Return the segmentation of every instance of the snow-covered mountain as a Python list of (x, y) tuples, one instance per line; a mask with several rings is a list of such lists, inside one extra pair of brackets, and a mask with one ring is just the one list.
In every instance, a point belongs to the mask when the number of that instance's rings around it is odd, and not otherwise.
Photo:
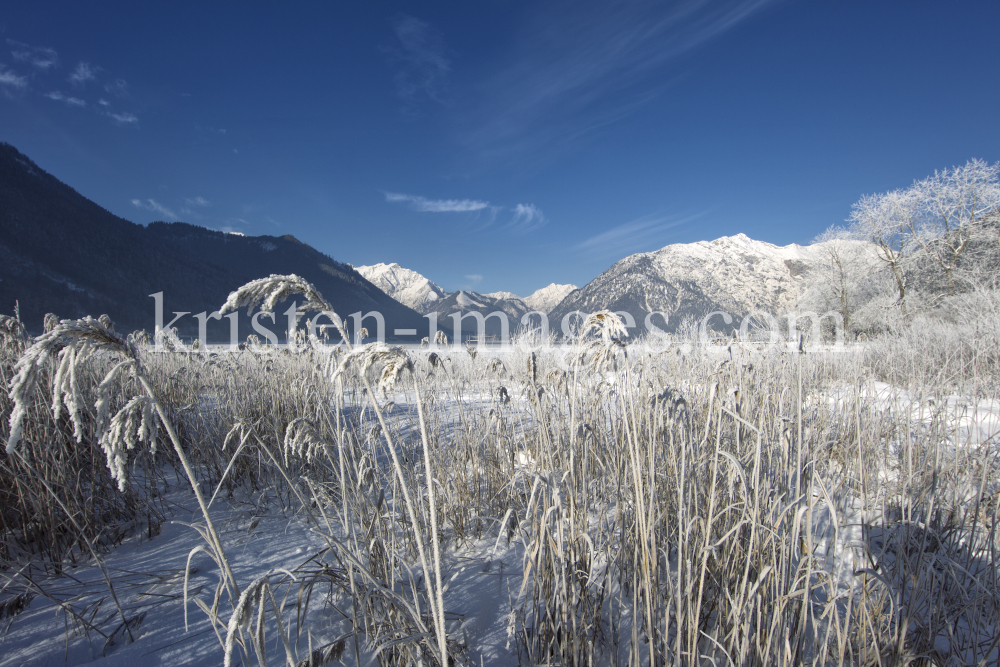
[(488, 293), (482, 295), (482, 296), (500, 300), (519, 300), (523, 301), (523, 299), (517, 295), (511, 292), (501, 291), (496, 292)]
[(653, 321), (658, 327), (673, 331), (687, 315), (699, 320), (715, 310), (725, 311), (740, 319), (751, 311), (760, 310), (777, 315), (792, 310), (805, 291), (810, 274), (818, 268), (826, 257), (822, 244), (779, 246), (751, 239), (742, 233), (734, 236), (687, 244), (673, 244), (656, 251), (631, 255), (619, 261), (587, 285), (566, 297), (548, 316), (553, 327), (557, 330), (563, 316), (573, 311), (593, 312), (603, 308), (631, 313), (641, 331), (646, 314), (656, 311), (665, 312), (669, 318), (665, 328), (659, 316)]
[[(620, 260), (583, 288), (567, 285), (552, 284), (523, 299), (508, 291), (482, 294), (465, 290), (449, 294), (420, 274), (393, 264), (357, 268), (363, 276), (401, 302), (423, 313), (438, 312), (439, 327), (449, 328), (451, 313), (478, 311), (484, 315), (497, 310), (507, 313), (513, 332), (525, 313), (534, 310), (547, 312), (552, 331), (558, 331), (563, 317), (576, 310), (588, 313), (606, 308), (631, 314), (638, 328), (643, 331), (645, 316), (653, 311), (667, 315), (666, 326), (659, 316), (654, 321), (656, 326), (672, 332), (687, 316), (699, 320), (714, 311), (723, 311), (733, 315), (736, 326), (750, 311), (763, 311), (777, 316), (795, 309), (828, 258), (824, 244), (779, 246), (751, 239), (742, 233), (733, 236), (687, 244), (673, 244), (656, 251), (632, 255)], [(475, 328), (471, 318), (462, 326)], [(493, 333), (495, 317), (487, 327)], [(712, 323), (722, 327), (721, 317)]]
[(362, 276), (395, 300), (423, 314), (436, 312), (443, 318), (454, 312), (465, 312), (478, 311), (484, 314), (498, 310), (505, 312), (511, 319), (511, 327), (516, 327), (522, 315), (535, 310), (547, 313), (578, 287), (574, 285), (560, 285), (554, 283), (538, 290), (528, 297), (523, 298), (511, 292), (501, 291), (484, 294), (463, 290), (449, 294), (432, 281), (419, 273), (395, 263), (379, 263), (372, 265), (354, 267)]
[[(509, 292), (497, 292), (485, 295), (470, 291), (459, 291), (449, 294), (423, 275), (394, 263), (379, 263), (374, 265), (356, 267), (357, 271), (370, 282), (397, 301), (423, 314), (438, 313), (439, 329), (450, 334), (453, 323), (450, 317), (451, 313), (477, 311), (484, 315), (498, 310), (507, 313), (512, 333), (519, 326), (521, 316), (532, 309), (518, 296)], [(468, 335), (476, 332), (476, 323), (473, 318), (463, 319), (463, 329)], [(487, 333), (499, 334), (499, 323), (494, 317), (487, 322)]]
[(441, 320), (454, 312), (466, 312), (477, 311), (485, 315), (498, 310), (506, 313), (509, 317), (512, 331), (519, 325), (521, 316), (532, 309), (519, 297), (509, 292), (497, 292), (489, 294), (481, 294), (469, 291), (457, 291), (430, 305), (425, 312), (438, 312)]
[(374, 265), (356, 267), (357, 271), (370, 282), (397, 301), (421, 313), (430, 312), (435, 309), (434, 304), (448, 294), (437, 285), (422, 275), (412, 270), (404, 268), (396, 263), (379, 263)]
[(565, 298), (571, 293), (579, 288), (575, 285), (569, 284), (559, 284), (553, 283), (545, 287), (541, 288), (523, 300), (530, 309), (546, 313), (550, 312), (553, 309)]

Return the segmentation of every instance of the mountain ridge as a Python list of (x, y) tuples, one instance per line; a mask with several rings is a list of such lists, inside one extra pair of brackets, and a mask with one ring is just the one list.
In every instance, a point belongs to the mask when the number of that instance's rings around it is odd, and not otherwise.
[(550, 285), (539, 289), (524, 299), (525, 303), (533, 310), (548, 313), (553, 309), (572, 292), (579, 289), (576, 285), (551, 283)]
[[(223, 233), (183, 222), (157, 222), (142, 226), (116, 216), (44, 170), (7, 142), (0, 143), (0, 312), (12, 313), (16, 301), (28, 331), (40, 332), (45, 313), (52, 312), (65, 319), (107, 313), (121, 331), (154, 330), (154, 300), (149, 295), (164, 292), (164, 311), (215, 312), (232, 291), (249, 281), (273, 274), (296, 273), (314, 284), (342, 317), (378, 309), (384, 316), (391, 336), (393, 328), (416, 328), (421, 336), (427, 329), (427, 320), (388, 296), (351, 268), (290, 235), (250, 237)], [(208, 323), (208, 338), (228, 341), (228, 321)], [(190, 314), (176, 323), (181, 335), (198, 335), (197, 321)], [(239, 316), (240, 338), (254, 331), (244, 312)], [(267, 325), (283, 338), (283, 320)]]
[(725, 311), (736, 318), (736, 323), (752, 311), (763, 311), (776, 316), (795, 307), (806, 291), (811, 274), (825, 258), (822, 244), (780, 246), (752, 239), (741, 233), (709, 241), (669, 245), (658, 250), (630, 255), (618, 261), (585, 286), (569, 295), (549, 313), (551, 325), (556, 328), (564, 317), (574, 311), (591, 312), (604, 308), (629, 313), (642, 331), (646, 316), (655, 312), (666, 313), (666, 325), (657, 317), (656, 326), (666, 331), (675, 331), (685, 318), (701, 319), (713, 311)]
[(388, 295), (403, 304), (423, 314), (432, 303), (447, 296), (445, 291), (427, 278), (413, 270), (402, 267), (394, 262), (354, 267), (360, 274)]
[(578, 288), (574, 285), (553, 283), (537, 290), (527, 297), (521, 297), (509, 291), (499, 291), (487, 293), (480, 293), (469, 290), (459, 290), (453, 293), (446, 292), (430, 279), (415, 271), (401, 266), (397, 263), (380, 263), (355, 267), (363, 276), (399, 302), (425, 314), (432, 312), (442, 312), (441, 302), (462, 291), (466, 295), (465, 299), (474, 299), (483, 307), (495, 305), (502, 310), (523, 313), (535, 310), (546, 313), (567, 295)]
[[(553, 283), (524, 298), (502, 291), (485, 294), (462, 290), (450, 294), (423, 275), (394, 263), (355, 267), (338, 261), (290, 235), (250, 237), (220, 232), (181, 222), (138, 225), (107, 211), (39, 167), (10, 144), (0, 142), (0, 312), (11, 312), (16, 299), (29, 330), (38, 331), (46, 311), (68, 318), (108, 313), (122, 330), (152, 329), (154, 306), (150, 294), (165, 292), (165, 311), (214, 312), (230, 292), (248, 281), (275, 273), (295, 273), (315, 284), (345, 320), (353, 312), (381, 312), (391, 337), (394, 328), (416, 329), (420, 337), (428, 331), (428, 313), (438, 313), (439, 328), (450, 329), (452, 312), (505, 312), (514, 332), (528, 311), (546, 312), (554, 332), (568, 313), (606, 309), (628, 313), (641, 330), (646, 316), (657, 311), (666, 315), (667, 323), (656, 325), (673, 332), (685, 318), (699, 319), (713, 311), (725, 311), (740, 319), (755, 309), (778, 315), (797, 306), (817, 268), (825, 259), (823, 244), (778, 246), (739, 234), (708, 241), (673, 245), (620, 259), (584, 287)], [(198, 333), (193, 316), (178, 324), (182, 334)], [(228, 333), (228, 322), (208, 325), (218, 333)], [(245, 315), (240, 315), (241, 336), (251, 330)], [(498, 333), (499, 323), (491, 317), (486, 333)], [(466, 317), (462, 330), (475, 331), (476, 321)]]

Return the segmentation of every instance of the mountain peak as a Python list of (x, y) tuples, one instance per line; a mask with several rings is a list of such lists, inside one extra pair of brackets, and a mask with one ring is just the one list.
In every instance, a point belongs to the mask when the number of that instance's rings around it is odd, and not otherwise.
[(667, 330), (674, 330), (685, 317), (701, 318), (713, 311), (725, 311), (739, 319), (754, 310), (761, 310), (777, 315), (794, 307), (804, 292), (811, 268), (823, 261), (822, 246), (779, 246), (753, 239), (742, 233), (709, 241), (668, 245), (656, 251), (631, 255), (619, 261), (583, 288), (568, 295), (548, 316), (555, 321), (573, 310), (592, 312), (603, 308), (628, 312), (640, 323), (648, 313), (658, 312), (667, 314)]
[(523, 300), (519, 296), (511, 292), (503, 291), (493, 292), (484, 294), (484, 296), (490, 297), (494, 299), (503, 300)]
[(579, 288), (571, 284), (561, 284), (551, 283), (551, 284), (536, 291), (532, 294), (524, 299), (525, 303), (533, 310), (548, 313), (572, 292)]
[(398, 263), (394, 262), (355, 267), (357, 271), (364, 277), (395, 300), (420, 312), (427, 312), (431, 305), (448, 295), (439, 286), (415, 271), (401, 267)]

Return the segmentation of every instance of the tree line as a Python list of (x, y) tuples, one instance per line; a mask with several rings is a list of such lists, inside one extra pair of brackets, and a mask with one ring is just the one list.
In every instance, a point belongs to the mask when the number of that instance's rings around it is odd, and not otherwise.
[(872, 334), (892, 330), (930, 318), (947, 321), (984, 315), (975, 309), (996, 310), (1000, 267), (1000, 165), (974, 159), (961, 166), (942, 170), (903, 189), (864, 196), (855, 203), (845, 225), (833, 226), (815, 239), (822, 249), (823, 258), (804, 300), (811, 306), (839, 312), (847, 332)]

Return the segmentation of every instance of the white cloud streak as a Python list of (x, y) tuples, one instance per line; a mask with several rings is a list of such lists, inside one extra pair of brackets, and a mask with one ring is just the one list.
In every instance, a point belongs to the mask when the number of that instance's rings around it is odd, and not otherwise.
[(666, 239), (668, 230), (687, 224), (705, 215), (705, 212), (687, 216), (643, 217), (612, 228), (593, 236), (574, 246), (574, 250), (583, 254), (595, 257), (621, 257), (638, 252), (650, 251), (662, 247)]
[(120, 124), (134, 124), (138, 123), (138, 117), (131, 113), (127, 112), (121, 113), (109, 113), (108, 115)]
[(70, 106), (79, 107), (84, 107), (88, 104), (84, 100), (74, 97), (65, 95), (59, 91), (54, 91), (43, 95), (46, 97), (55, 101), (60, 101)]
[(12, 47), (11, 55), (16, 61), (28, 63), (37, 68), (43, 70), (47, 70), (58, 65), (58, 54), (54, 49), (43, 47), (34, 47), (11, 39), (7, 39), (7, 44)]
[(210, 205), (209, 201), (200, 196), (193, 198), (185, 198), (185, 202), (188, 206), (192, 206), (205, 207)]
[(173, 220), (177, 220), (178, 216), (171, 210), (153, 199), (147, 199), (145, 202), (139, 199), (132, 199), (131, 202), (136, 208), (143, 209), (159, 213), (169, 219)]
[(413, 210), (422, 212), (445, 213), (477, 212), (490, 207), (488, 202), (466, 199), (432, 200), (419, 196), (394, 193), (385, 193), (386, 201), (394, 203), (408, 203)]
[[(497, 222), (498, 214), (506, 209), (505, 207), (492, 205), (487, 201), (468, 199), (433, 200), (420, 196), (397, 193), (385, 193), (386, 202), (407, 204), (414, 211), (435, 213), (475, 213), (477, 222), (474, 226), (475, 230), (481, 230), (491, 227)], [(534, 231), (548, 222), (540, 208), (533, 204), (519, 204), (509, 209), (512, 217), (501, 228), (506, 234), (521, 235)], [(488, 216), (480, 215), (488, 211)]]
[(18, 75), (16, 73), (2, 65), (0, 65), (0, 85), (12, 88), (23, 89), (27, 87), (27, 81), (26, 77)]
[(471, 119), (467, 142), (487, 152), (507, 154), (570, 141), (630, 115), (663, 92), (681, 73), (677, 66), (682, 57), (733, 28), (775, 0), (683, 0), (667, 3), (654, 0), (608, 3), (601, 0), (568, 0), (535, 4), (534, 14), (514, 38), (511, 53), (503, 68), (483, 81), (484, 97), (479, 101), (480, 107), (465, 114)]
[(510, 222), (506, 225), (505, 230), (510, 233), (517, 234), (524, 234), (535, 230), (542, 226), (546, 223), (546, 219), (542, 211), (533, 204), (518, 204), (512, 209), (513, 213)]
[(96, 79), (96, 74), (97, 68), (92, 67), (89, 63), (83, 62), (79, 62), (74, 72), (70, 75), (68, 79), (72, 84), (80, 86), (84, 85), (87, 82)]
[[(103, 97), (89, 102), (81, 97), (68, 95), (57, 89), (47, 93), (35, 90), (44, 97), (77, 108), (91, 108), (122, 126), (136, 126), (140, 120), (134, 113), (127, 111), (111, 111), (113, 105)], [(7, 38), (13, 60), (33, 66), (39, 72), (30, 74), (32, 80), (60, 66), (58, 53), (53, 49), (46, 47), (36, 47)], [(89, 82), (103, 83), (104, 91), (121, 99), (128, 99), (127, 83), (121, 79), (108, 80), (102, 68), (85, 61), (80, 61), (66, 79), (77, 89), (84, 89)], [(12, 97), (12, 90), (29, 90), (29, 77), (19, 73), (0, 63), (0, 88), (5, 96)]]

